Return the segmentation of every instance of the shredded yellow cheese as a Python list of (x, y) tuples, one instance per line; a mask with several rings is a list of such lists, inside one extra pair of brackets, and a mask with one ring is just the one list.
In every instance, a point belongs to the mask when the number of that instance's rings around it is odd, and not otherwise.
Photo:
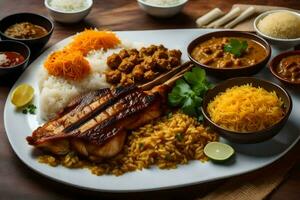
[(250, 132), (262, 130), (267, 128), (273, 125), (277, 122), (284, 116), (283, 103), (281, 99), (277, 97), (276, 93), (274, 91), (270, 92), (260, 87), (254, 87), (250, 84), (239, 86), (235, 86), (226, 90), (226, 91), (219, 94), (208, 104), (207, 110), (209, 114), (212, 121), (216, 123), (220, 126), (228, 130), (239, 132)]

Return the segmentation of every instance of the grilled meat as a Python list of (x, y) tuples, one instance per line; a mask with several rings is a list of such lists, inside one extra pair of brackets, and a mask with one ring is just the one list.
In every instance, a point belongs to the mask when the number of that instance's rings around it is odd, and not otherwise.
[(57, 117), (48, 122), (44, 125), (33, 132), (32, 137), (27, 138), (29, 144), (34, 145), (41, 143), (50, 138), (55, 137), (59, 135), (63, 135), (72, 130), (91, 117), (94, 113), (101, 112), (101, 110), (105, 109), (114, 103), (117, 99), (121, 98), (135, 88), (129, 87), (127, 88), (119, 88), (112, 90), (108, 88), (90, 92), (77, 98), (68, 105), (59, 113)]
[[(181, 76), (184, 72), (189, 70), (193, 66), (185, 64), (173, 70), (169, 71), (166, 75), (139, 87), (133, 86), (124, 88), (108, 89), (108, 88), (90, 92), (77, 98), (67, 106), (53, 119), (35, 130), (32, 135), (26, 138), (29, 144), (49, 151), (55, 154), (65, 154), (71, 151), (75, 151), (82, 155), (87, 157), (91, 160), (98, 161), (104, 158), (113, 156), (120, 152), (125, 142), (127, 132), (137, 128), (146, 123), (162, 115), (166, 102), (166, 95), (170, 85)], [(170, 78), (177, 73), (177, 76)], [(162, 84), (155, 87), (152, 86)]]
[(104, 89), (92, 92), (80, 97), (71, 103), (54, 119), (35, 130), (32, 135), (26, 138), (29, 144), (42, 148), (57, 154), (63, 154), (67, 153), (72, 149), (93, 160), (97, 160), (103, 157), (113, 156), (121, 150), (117, 148), (113, 152), (111, 149), (112, 143), (117, 147), (122, 147), (126, 136), (126, 131), (131, 130), (144, 124), (160, 116), (162, 111), (161, 107), (162, 103), (160, 94), (157, 92), (154, 93), (141, 91), (143, 90), (134, 86), (124, 89)]

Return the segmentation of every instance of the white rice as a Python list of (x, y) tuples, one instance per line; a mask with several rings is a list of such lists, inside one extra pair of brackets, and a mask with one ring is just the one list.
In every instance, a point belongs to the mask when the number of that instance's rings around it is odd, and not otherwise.
[(115, 52), (119, 52), (123, 48), (140, 48), (141, 44), (135, 43), (123, 42), (123, 44), (119, 47), (115, 49), (111, 49), (107, 51), (99, 50), (90, 52), (86, 57), (91, 67), (91, 73), (87, 77), (80, 81), (73, 81), (62, 78), (49, 75), (45, 68), (41, 67), (39, 78), (39, 88), (40, 92), (39, 107), (39, 113), (43, 120), (48, 120), (54, 117), (58, 111), (62, 110), (74, 97), (92, 90), (95, 90), (111, 86), (106, 82), (106, 78), (103, 73), (107, 68), (106, 60), (108, 56)]
[(63, 11), (61, 12), (68, 11), (79, 11), (84, 9), (87, 8), (88, 4), (86, 0), (49, 0), (49, 5), (53, 8), (59, 11)]
[(153, 5), (166, 6), (171, 6), (176, 5), (182, 2), (181, 0), (142, 0), (145, 2)]

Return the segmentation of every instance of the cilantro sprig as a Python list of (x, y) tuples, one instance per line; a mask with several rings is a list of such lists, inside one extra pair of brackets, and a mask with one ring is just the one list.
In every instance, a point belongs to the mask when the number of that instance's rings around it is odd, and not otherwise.
[(176, 81), (176, 83), (172, 90), (168, 95), (168, 101), (170, 106), (175, 107), (180, 107), (183, 112), (188, 115), (196, 117), (201, 121), (203, 118), (200, 108), (202, 103), (203, 97), (205, 93), (208, 89), (212, 87), (212, 84), (207, 81), (206, 77), (205, 70), (196, 67), (190, 72), (186, 72), (182, 78)]
[(22, 111), (23, 114), (29, 114), (27, 113), (34, 114), (36, 113), (36, 108), (38, 107), (34, 106), (36, 105), (30, 104), (29, 105), (25, 107)]
[(181, 133), (177, 133), (175, 136), (175, 137), (180, 143), (184, 138), (184, 137)]
[(228, 52), (232, 54), (237, 57), (241, 57), (242, 55), (246, 50), (248, 46), (248, 45), (247, 41), (243, 40), (242, 41), (235, 39), (230, 39), (229, 43), (224, 46), (224, 51), (227, 52)]

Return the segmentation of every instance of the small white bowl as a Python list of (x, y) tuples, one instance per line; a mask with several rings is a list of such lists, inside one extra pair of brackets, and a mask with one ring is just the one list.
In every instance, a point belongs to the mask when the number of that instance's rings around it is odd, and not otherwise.
[(153, 16), (158, 17), (165, 18), (173, 16), (179, 13), (187, 2), (189, 1), (187, 0), (180, 0), (178, 4), (171, 5), (165, 6), (153, 4), (150, 4), (142, 0), (137, 0), (138, 3), (141, 9), (142, 9), (149, 14)]
[(300, 16), (300, 14), (299, 13), (287, 10), (271, 10), (273, 11), (268, 11), (263, 13), (256, 17), (256, 18), (253, 25), (256, 32), (256, 33), (264, 38), (268, 41), (276, 48), (282, 50), (290, 49), (291, 48), (295, 46), (300, 44), (300, 38), (290, 39), (275, 38), (267, 35), (261, 32), (257, 26), (260, 20), (261, 20), (268, 15), (276, 12), (283, 11), (290, 12), (299, 16)]
[(48, 11), (52, 19), (58, 22), (67, 23), (75, 23), (80, 21), (86, 17), (89, 13), (91, 9), (93, 4), (93, 0), (86, 0), (88, 5), (87, 7), (81, 10), (77, 11), (62, 11), (52, 8), (49, 4), (49, 2), (52, 0), (45, 0), (44, 3), (44, 4)]

